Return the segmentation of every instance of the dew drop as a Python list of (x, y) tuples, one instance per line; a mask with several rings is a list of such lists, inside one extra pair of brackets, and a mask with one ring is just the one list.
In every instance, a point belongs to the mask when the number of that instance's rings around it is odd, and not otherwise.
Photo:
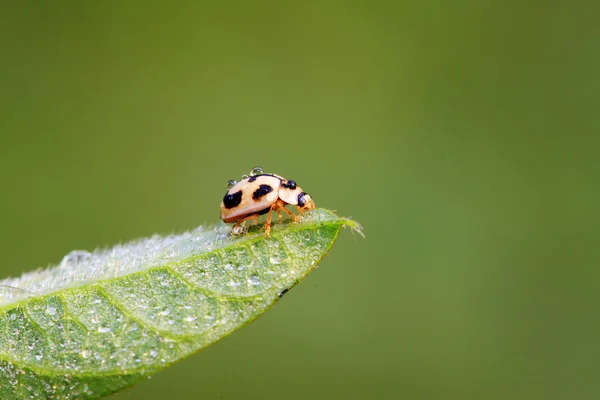
[(281, 263), (281, 259), (278, 257), (271, 256), (269, 261), (270, 261), (271, 264), (275, 264), (276, 265)]
[(196, 316), (190, 316), (192, 315), (188, 316), (184, 319), (188, 322), (192, 322), (196, 320), (197, 319)]
[(250, 178), (249, 177), (249, 176), (245, 174), (244, 173), (241, 177), (242, 180)]
[(233, 180), (229, 180), (226, 184), (226, 189), (230, 189), (237, 184), (237, 181)]
[(91, 357), (92, 353), (92, 352), (88, 350), (84, 350), (81, 352), (81, 356), (85, 359), (87, 359)]
[(258, 166), (257, 166), (253, 168), (250, 173), (250, 176), (253, 176), (262, 174), (264, 172), (262, 168)]
[(48, 306), (46, 309), (46, 313), (50, 315), (55, 315), (57, 312), (56, 308), (51, 306)]
[(74, 250), (64, 256), (60, 264), (61, 267), (70, 266), (76, 266), (79, 264), (89, 260), (92, 257), (91, 253), (85, 250)]
[(260, 281), (258, 277), (256, 275), (252, 275), (248, 280), (248, 283), (253, 286), (257, 286), (260, 285)]
[(102, 333), (106, 333), (110, 332), (110, 328), (105, 326), (102, 326), (98, 327), (98, 332)]

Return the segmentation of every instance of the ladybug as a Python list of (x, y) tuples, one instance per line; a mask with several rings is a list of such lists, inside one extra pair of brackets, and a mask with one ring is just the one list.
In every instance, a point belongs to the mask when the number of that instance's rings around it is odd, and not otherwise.
[(298, 186), (295, 181), (286, 179), (274, 174), (264, 173), (262, 168), (256, 166), (248, 176), (244, 175), (240, 181), (228, 181), (227, 186), (228, 191), (223, 198), (220, 207), (220, 218), (227, 223), (237, 222), (232, 231), (236, 232), (241, 223), (248, 220), (258, 219), (260, 215), (268, 213), (265, 231), (266, 237), (269, 238), (272, 212), (277, 211), (280, 217), (282, 210), (287, 213), (298, 223), (298, 217), (285, 207), (289, 205), (295, 205), (299, 213), (315, 208), (315, 204), (311, 197)]

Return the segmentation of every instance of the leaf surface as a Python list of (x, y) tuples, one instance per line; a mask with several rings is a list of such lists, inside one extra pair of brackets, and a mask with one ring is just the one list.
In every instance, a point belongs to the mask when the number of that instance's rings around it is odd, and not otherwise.
[(59, 266), (26, 274), (19, 278), (1, 281), (0, 300), (0, 399), (36, 398), (61, 399), (99, 398), (118, 391), (219, 340), (258, 317), (313, 269), (333, 244), (342, 226), (360, 230), (359, 225), (322, 208), (304, 214), (300, 223), (281, 222), (274, 225), (268, 240), (261, 226), (254, 227), (245, 235), (231, 237), (229, 227), (222, 225), (208, 229), (200, 227), (193, 231), (166, 237), (156, 236), (92, 253), (72, 252)]

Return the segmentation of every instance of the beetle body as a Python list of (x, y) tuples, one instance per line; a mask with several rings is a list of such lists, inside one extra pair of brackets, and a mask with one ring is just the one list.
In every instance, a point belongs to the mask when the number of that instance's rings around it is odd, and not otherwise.
[(298, 220), (296, 216), (287, 209), (286, 205), (295, 205), (300, 212), (314, 208), (315, 204), (311, 197), (306, 193), (293, 181), (274, 174), (263, 173), (261, 168), (257, 167), (252, 171), (250, 176), (244, 176), (242, 180), (238, 182), (230, 181), (230, 185), (220, 205), (220, 218), (227, 223), (237, 222), (234, 228), (235, 232), (240, 224), (246, 220), (257, 219), (261, 214), (269, 213), (265, 229), (267, 238), (269, 236), (272, 211), (283, 211), (291, 215), (294, 220)]

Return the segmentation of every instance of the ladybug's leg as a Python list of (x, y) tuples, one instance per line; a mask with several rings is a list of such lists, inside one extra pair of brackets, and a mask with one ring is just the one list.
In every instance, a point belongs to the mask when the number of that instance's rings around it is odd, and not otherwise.
[(293, 218), (295, 222), (299, 221), (298, 217), (285, 207), (286, 203), (279, 198), (271, 207), (268, 214), (265, 231), (267, 239), (270, 235), (272, 215), (272, 211), (277, 211), (279, 216), (282, 210), (289, 214)]
[(295, 222), (298, 222), (299, 220), (297, 216), (284, 206), (280, 208), (292, 217), (290, 218), (293, 218)]
[(277, 210), (277, 202), (270, 207), (270, 208), (265, 226), (265, 232), (266, 238), (269, 238), (270, 236), (270, 227), (271, 223), (272, 215), (273, 210)]
[(265, 226), (265, 233), (267, 238), (271, 237), (270, 236), (270, 233), (272, 217), (272, 212), (276, 210), (279, 214), (281, 209), (283, 209), (286, 211), (290, 211), (285, 209), (285, 203), (280, 199), (278, 199), (270, 208)]
[(243, 222), (250, 220), (254, 220), (259, 218), (259, 214), (250, 214), (237, 221), (237, 222), (233, 228), (232, 230), (232, 234), (237, 234), (239, 227)]

